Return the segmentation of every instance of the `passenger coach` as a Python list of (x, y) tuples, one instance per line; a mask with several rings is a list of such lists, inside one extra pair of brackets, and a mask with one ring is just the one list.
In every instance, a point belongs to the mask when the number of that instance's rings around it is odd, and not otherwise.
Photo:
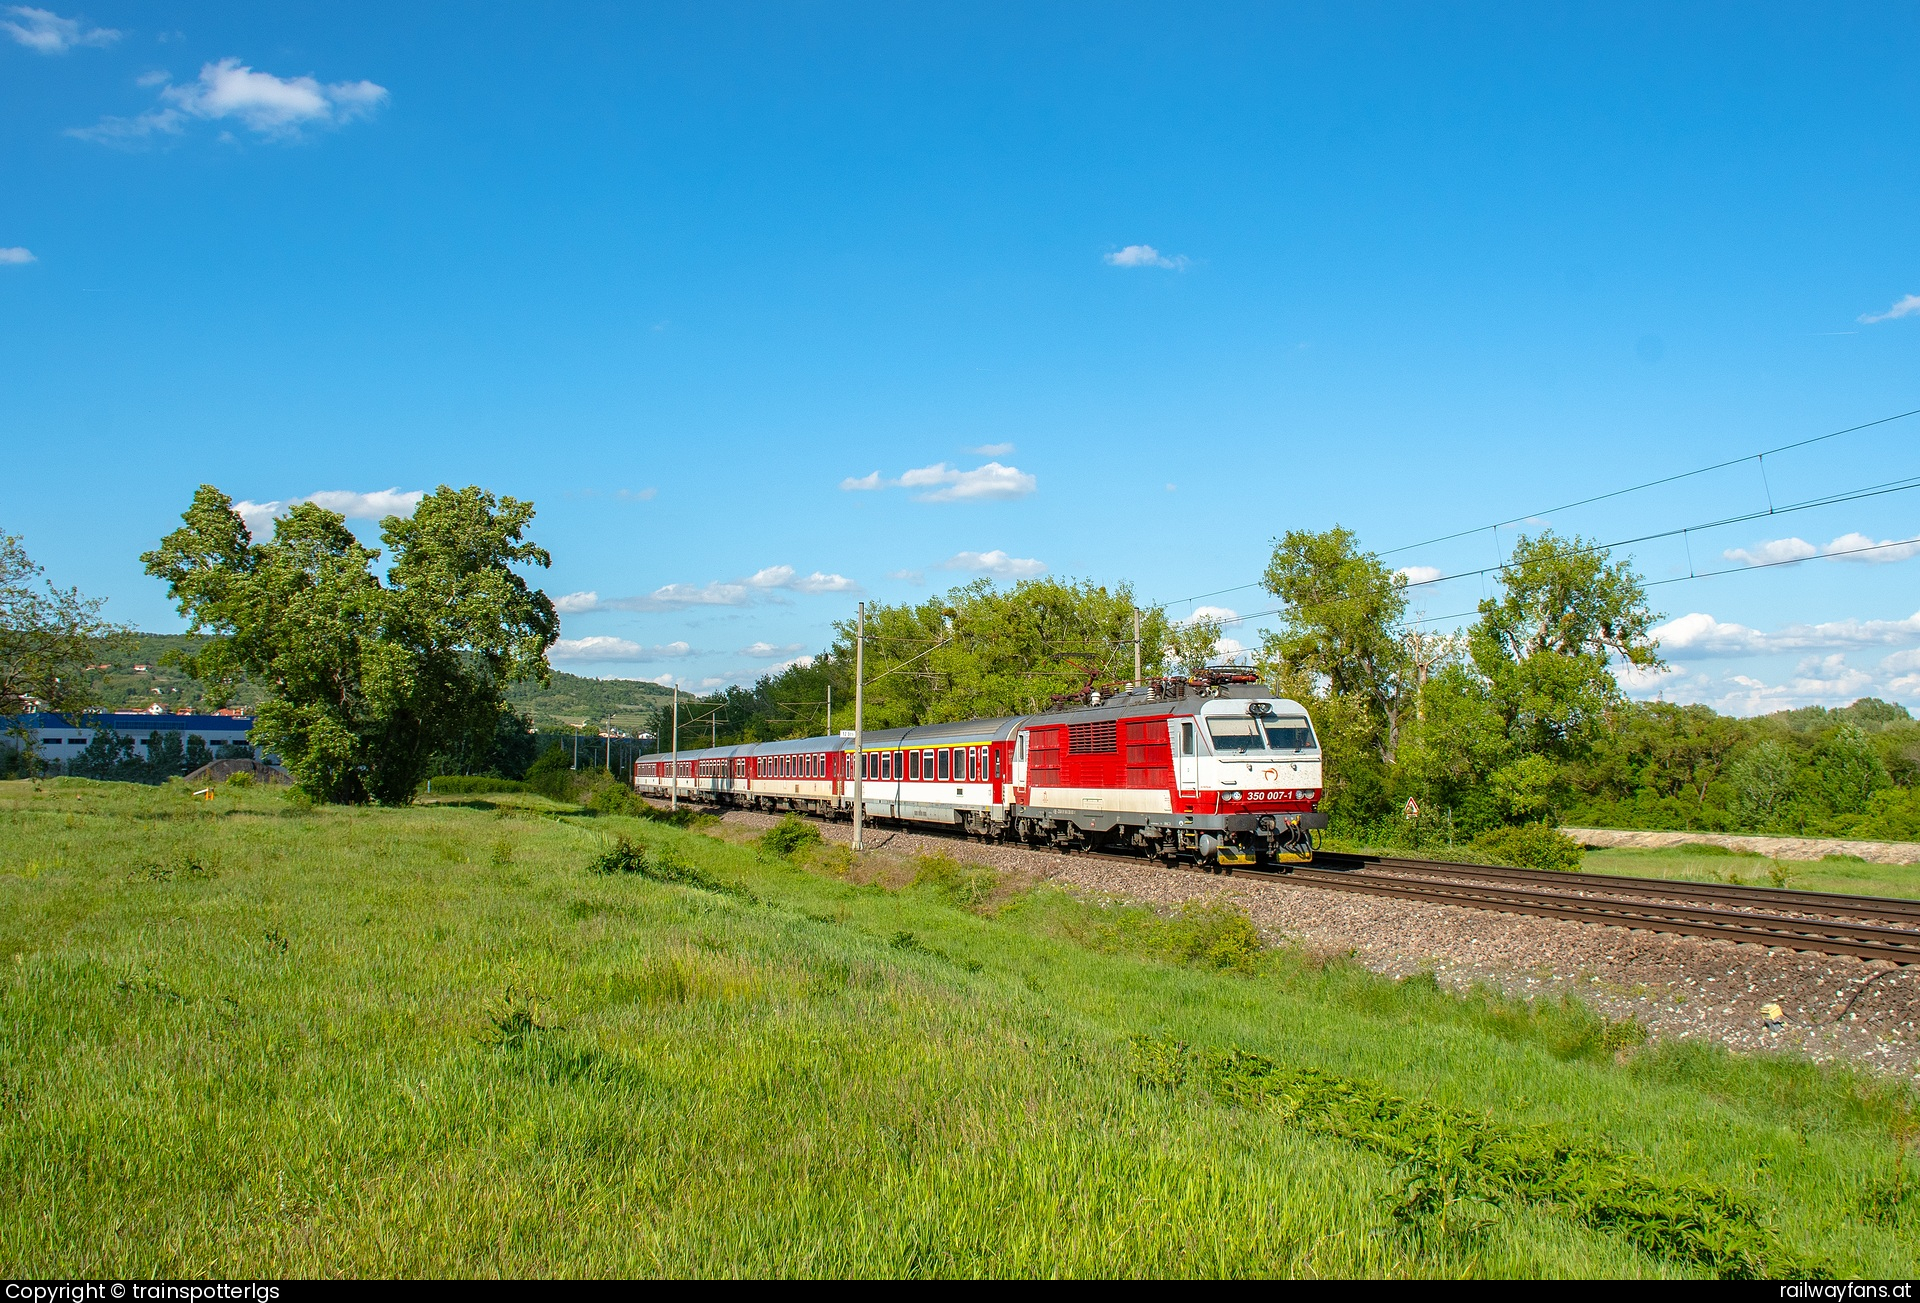
[(646, 756), (633, 766), (637, 793), (748, 808), (851, 817), (857, 775), (867, 821), (939, 825), (982, 837), (1070, 847), (1132, 847), (1153, 855), (1215, 866), (1298, 863), (1312, 859), (1311, 831), (1325, 827), (1322, 755), (1308, 714), (1299, 703), (1272, 695), (1248, 676), (1215, 674), (1204, 679), (1160, 681), (1106, 699), (1043, 714), (868, 731), (856, 757), (851, 734)]

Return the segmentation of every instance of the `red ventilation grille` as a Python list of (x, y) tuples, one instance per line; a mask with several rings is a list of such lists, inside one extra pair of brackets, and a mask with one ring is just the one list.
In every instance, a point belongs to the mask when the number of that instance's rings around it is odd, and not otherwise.
[(1109, 720), (1070, 725), (1070, 749), (1073, 755), (1114, 754), (1117, 748), (1116, 723)]

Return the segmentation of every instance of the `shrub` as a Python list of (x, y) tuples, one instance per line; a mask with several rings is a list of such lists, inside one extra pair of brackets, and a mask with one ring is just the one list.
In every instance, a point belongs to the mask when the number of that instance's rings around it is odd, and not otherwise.
[(239, 771), (229, 776), (226, 780), (228, 786), (237, 789), (253, 786), (254, 780), (252, 773), (245, 771)]
[(523, 792), (529, 789), (524, 782), (491, 776), (467, 775), (443, 775), (430, 779), (429, 784), (434, 794), (475, 794)]
[(606, 875), (634, 874), (661, 882), (688, 885), (752, 901), (754, 897), (744, 889), (721, 881), (680, 859), (670, 849), (644, 846), (620, 835), (610, 847), (588, 865), (591, 872)]
[(1167, 925), (1164, 935), (1167, 949), (1178, 961), (1235, 972), (1253, 973), (1265, 946), (1260, 934), (1244, 910), (1226, 902), (1189, 900)]
[(576, 782), (575, 792), (582, 786), (586, 787), (583, 804), (599, 815), (637, 815), (648, 812), (632, 791), (618, 780), (603, 773), (595, 776), (583, 784)]
[(920, 858), (913, 881), (915, 886), (926, 886), (935, 889), (951, 903), (970, 908), (987, 901), (998, 884), (998, 875), (989, 867), (962, 865), (943, 853)]
[(816, 825), (790, 813), (760, 838), (762, 848), (782, 858), (789, 858), (802, 850), (819, 846), (824, 842)]
[(565, 748), (556, 741), (529, 767), (524, 781), (526, 788), (553, 799), (563, 801), (572, 799), (574, 787), (574, 776), (571, 759)]
[(1584, 852), (1580, 843), (1542, 822), (1494, 829), (1476, 836), (1471, 848), (1474, 853), (1494, 863), (1561, 871), (1576, 871), (1581, 867)]

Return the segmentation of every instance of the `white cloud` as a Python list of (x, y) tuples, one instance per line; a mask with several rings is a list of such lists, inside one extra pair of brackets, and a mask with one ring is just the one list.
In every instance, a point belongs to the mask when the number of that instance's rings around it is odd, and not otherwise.
[(304, 128), (337, 126), (370, 116), (390, 97), (387, 89), (367, 80), (321, 84), (312, 76), (281, 77), (257, 71), (232, 57), (203, 65), (196, 81), (183, 85), (161, 83), (158, 93), (164, 107), (133, 118), (106, 117), (93, 127), (71, 129), (68, 134), (102, 143), (130, 143), (159, 132), (178, 134), (190, 118), (212, 121), (233, 120), (267, 140), (296, 138)]
[(917, 500), (929, 502), (1015, 499), (1033, 493), (1037, 487), (1036, 477), (1017, 468), (990, 461), (973, 470), (960, 470), (942, 462), (906, 471), (897, 479), (887, 480), (877, 471), (863, 477), (843, 479), (840, 486), (843, 491), (870, 491), (889, 488), (903, 488), (925, 490), (915, 495)]
[(1184, 270), (1190, 263), (1185, 255), (1164, 256), (1151, 245), (1137, 244), (1104, 255), (1104, 262), (1117, 267), (1152, 267), (1176, 270)]
[(43, 54), (58, 54), (79, 46), (105, 46), (122, 36), (118, 30), (88, 26), (81, 20), (61, 17), (48, 10), (24, 6), (9, 6), (3, 11), (10, 17), (0, 21), (0, 31), (4, 31), (18, 43)]
[(651, 501), (656, 497), (658, 490), (654, 487), (647, 487), (636, 491), (623, 488), (618, 490), (615, 495), (618, 499), (625, 501)]
[(1223, 623), (1239, 620), (1238, 611), (1221, 606), (1204, 605), (1194, 609), (1183, 623), (1195, 623), (1205, 620), (1210, 620)]
[(1906, 539), (1875, 540), (1868, 536), (1855, 531), (1836, 538), (1822, 550), (1822, 555), (1833, 556), (1839, 559), (1870, 564), (1883, 564), (1905, 560), (1920, 554), (1920, 536)]
[(917, 495), (921, 501), (1000, 500), (1019, 498), (1034, 492), (1037, 487), (1037, 478), (1013, 467), (990, 461), (971, 471), (949, 470), (942, 464), (906, 472), (900, 479), (904, 487), (940, 486), (933, 491)]
[(1809, 657), (1799, 662), (1792, 675), (1780, 683), (1743, 673), (1717, 675), (1675, 666), (1664, 671), (1646, 671), (1625, 665), (1614, 670), (1628, 694), (1639, 699), (1663, 699), (1679, 704), (1704, 703), (1725, 714), (1750, 716), (1814, 705), (1840, 707), (1866, 696), (1911, 703), (1920, 701), (1920, 673), (1902, 672), (1920, 666), (1920, 653), (1908, 651), (1888, 656), (1873, 670), (1848, 664), (1845, 652)]
[(797, 578), (789, 585), (794, 591), (809, 594), (817, 594), (859, 591), (859, 586), (849, 578), (838, 574), (828, 574), (816, 571), (809, 575)]
[(802, 655), (768, 667), (766, 672), (770, 674), (777, 674), (787, 669), (797, 667), (811, 667), (816, 659), (811, 655)]
[(1825, 545), (1816, 545), (1797, 537), (1772, 540), (1762, 543), (1751, 549), (1728, 549), (1722, 554), (1728, 559), (1752, 566), (1778, 564), (1820, 557), (1827, 557), (1869, 564), (1883, 564), (1902, 561), (1920, 554), (1920, 538), (1876, 540), (1857, 531), (1841, 535)]
[(1920, 295), (1907, 294), (1882, 313), (1861, 315), (1858, 319), (1862, 324), (1873, 324), (1905, 317), (1920, 312)]
[(599, 598), (597, 592), (583, 591), (568, 594), (552, 599), (555, 611), (562, 615), (587, 613), (599, 610)]
[(1401, 568), (1396, 572), (1404, 577), (1410, 585), (1430, 584), (1444, 578), (1444, 573), (1440, 568), (1429, 566), (1409, 566)]
[(23, 247), (5, 247), (0, 249), (0, 265), (23, 265), (37, 261), (36, 256), (29, 250)]
[(816, 571), (806, 576), (798, 576), (793, 567), (781, 565), (763, 569), (752, 576), (745, 582), (752, 587), (764, 590), (781, 589), (810, 594), (858, 591), (858, 585), (846, 576)]
[(903, 569), (890, 572), (885, 576), (889, 579), (917, 584), (924, 583), (925, 577), (923, 572), (909, 569)]
[(1046, 564), (1036, 559), (1011, 557), (1005, 551), (996, 549), (986, 552), (961, 551), (943, 563), (941, 568), (985, 573), (1004, 578), (1024, 578), (1039, 575), (1047, 570)]
[(971, 454), (989, 457), (998, 457), (1012, 454), (1016, 449), (1016, 445), (1011, 442), (986, 444), (968, 449)]
[(757, 659), (769, 659), (786, 656), (791, 656), (802, 649), (803, 644), (797, 643), (778, 646), (762, 641), (757, 641), (747, 647), (740, 649), (741, 655)]
[(1819, 555), (1819, 549), (1807, 541), (1794, 537), (1767, 541), (1751, 549), (1729, 549), (1723, 552), (1724, 558), (1748, 565), (1767, 565), (1806, 559)]
[(560, 639), (548, 652), (549, 660), (577, 662), (637, 662), (686, 657), (691, 653), (690, 645), (682, 640), (661, 646), (648, 647), (627, 639), (608, 636), (591, 636), (579, 639)]
[(593, 604), (580, 606), (578, 610), (615, 610), (635, 612), (665, 611), (704, 606), (745, 606), (757, 600), (780, 600), (769, 595), (781, 591), (818, 594), (861, 591), (857, 583), (844, 575), (817, 571), (801, 577), (793, 566), (777, 565), (761, 569), (743, 580), (713, 581), (703, 584), (670, 583), (644, 595), (602, 600), (594, 593), (577, 594), (561, 600), (586, 599)]
[(1912, 649), (1891, 654), (1882, 660), (1879, 668), (1884, 685), (1889, 695), (1895, 697), (1904, 697), (1910, 700), (1920, 697), (1920, 649)]
[(397, 487), (363, 494), (349, 491), (320, 491), (310, 495), (306, 500), (351, 519), (381, 520), (391, 515), (410, 516), (425, 495), (423, 490), (401, 491)]
[(1894, 644), (1920, 639), (1920, 612), (1904, 620), (1843, 620), (1810, 625), (1790, 625), (1769, 634), (1737, 623), (1718, 621), (1709, 614), (1695, 612), (1670, 621), (1652, 630), (1663, 651), (1694, 656), (1735, 656), (1805, 650)]
[(631, 611), (650, 611), (673, 610), (696, 606), (743, 606), (753, 599), (753, 590), (744, 584), (715, 581), (702, 585), (674, 583), (662, 586), (645, 595), (604, 600), (599, 609)]
[(422, 490), (402, 491), (395, 487), (390, 489), (365, 493), (340, 490), (324, 490), (302, 497), (258, 503), (246, 500), (235, 502), (232, 507), (245, 521), (250, 531), (258, 535), (276, 518), (285, 515), (291, 508), (303, 502), (309, 502), (350, 519), (381, 520), (391, 515), (410, 516), (425, 495)]

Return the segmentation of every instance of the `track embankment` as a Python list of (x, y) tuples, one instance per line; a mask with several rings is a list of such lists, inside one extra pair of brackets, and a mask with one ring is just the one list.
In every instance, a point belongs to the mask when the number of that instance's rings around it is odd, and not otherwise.
[[(1385, 976), (1404, 977), (1428, 973), (1453, 990), (1483, 985), (1523, 999), (1575, 995), (1613, 1018), (1635, 1017), (1657, 1038), (1714, 1041), (1742, 1051), (1792, 1050), (1821, 1060), (1842, 1059), (1909, 1078), (1920, 1066), (1920, 968), (1881, 958), (1810, 952), (1759, 937), (1703, 937), (1656, 930), (1648, 925), (1501, 911), (1481, 905), (1328, 889), (1295, 875), (1256, 878), (1187, 872), (1124, 857), (1075, 855), (886, 827), (868, 828), (868, 845), (875, 860), (944, 854), (1097, 896), (1169, 909), (1190, 901), (1230, 899), (1241, 905), (1269, 938), (1320, 955), (1349, 958)], [(778, 821), (774, 815), (730, 811), (721, 818), (725, 835), (751, 836)], [(840, 845), (851, 840), (848, 824), (821, 823), (823, 836)], [(1779, 1026), (1770, 1026), (1763, 1009), (1773, 1003), (1783, 1008)], [(1665, 890), (1719, 885), (1659, 883)]]

